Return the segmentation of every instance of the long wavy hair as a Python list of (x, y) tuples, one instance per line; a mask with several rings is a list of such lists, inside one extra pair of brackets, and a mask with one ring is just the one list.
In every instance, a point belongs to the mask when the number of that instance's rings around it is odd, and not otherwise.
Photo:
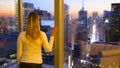
[(28, 16), (27, 26), (26, 33), (26, 38), (31, 41), (38, 40), (36, 39), (40, 38), (40, 27), (39, 22), (40, 24), (39, 17), (35, 12), (31, 12)]

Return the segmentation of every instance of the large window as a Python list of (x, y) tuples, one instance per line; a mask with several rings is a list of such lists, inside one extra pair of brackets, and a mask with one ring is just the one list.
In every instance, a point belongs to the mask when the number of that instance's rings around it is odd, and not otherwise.
[[(18, 3), (18, 0), (1, 0), (0, 3), (0, 10), (1, 8), (0, 15), (0, 68), (12, 67), (13, 68), (17, 67), (16, 59), (17, 43), (17, 39), (19, 32), (19, 30), (23, 30), (24, 32), (26, 30), (27, 20), (28, 15), (30, 12), (35, 11), (39, 16), (41, 18), (40, 21), (41, 22), (40, 25), (42, 27), (41, 30), (45, 32), (47, 34), (48, 40), (49, 40), (51, 32), (51, 30), (54, 26), (54, 0), (50, 0), (50, 2), (47, 2), (47, 0), (42, 1), (36, 0), (25, 0), (19, 1), (20, 2), (22, 2), (22, 6), (19, 2), (19, 5)], [(49, 53), (44, 52), (44, 49), (43, 52), (43, 67), (45, 67), (49, 66), (54, 67), (54, 49), (53, 52)], [(20, 19), (24, 19), (22, 21), (20, 20), (18, 20), (18, 18)], [(18, 13), (19, 11), (23, 11), (19, 13)], [(21, 16), (23, 17), (19, 18), (21, 14)], [(19, 23), (17, 22), (19, 21)]]
[[(119, 68), (119, 58), (120, 38), (120, 22), (120, 1), (118, 0), (103, 0), (105, 1), (95, 0), (93, 4), (93, 2), (89, 0), (74, 0), (76, 1), (68, 0), (64, 0), (64, 26), (60, 26), (58, 25), (63, 25), (61, 12), (63, 6), (61, 4), (57, 5), (57, 0), (19, 0), (20, 1), (22, 2), (22, 8), (19, 3), (19, 8), (18, 5), (18, 0), (6, 0), (0, 0), (0, 68), (6, 68), (11, 66), (15, 66), (12, 64), (16, 64), (15, 67), (11, 67), (13, 68), (17, 67), (16, 58), (16, 51), (17, 43), (16, 45), (18, 34), (19, 34), (19, 30), (21, 30), (25, 31), (26, 29), (27, 23), (27, 19), (28, 15), (31, 11), (35, 11), (39, 15), (41, 19), (40, 22), (41, 30), (45, 32), (47, 35), (49, 41), (50, 33), (50, 31), (53, 27), (54, 20), (60, 23), (56, 23), (59, 27), (59, 33), (57, 37), (57, 40), (63, 40), (62, 36), (64, 35), (64, 50), (65, 50), (64, 55), (64, 67), (75, 68), (79, 67), (88, 68), (99, 68), (97, 67), (104, 68)], [(52, 66), (52, 68), (54, 68), (54, 57), (56, 56), (60, 58), (61, 55), (63, 51), (59, 51), (63, 49), (62, 49), (62, 43), (58, 42), (60, 46), (55, 46), (58, 48), (59, 49), (55, 51), (55, 53), (59, 53), (54, 56), (54, 49), (52, 53), (47, 53), (43, 51), (43, 67), (50, 66), (48, 67)], [(54, 15), (54, 2), (56, 2), (55, 14), (57, 15)], [(19, 13), (18, 9), (22, 9), (21, 10), (19, 10), (23, 12)], [(63, 29), (64, 27), (64, 33), (60, 34), (60, 32), (62, 33)], [(59, 62), (60, 60), (60, 65), (62, 60), (58, 59)], [(61, 2), (62, 4), (62, 0), (58, 2)], [(21, 18), (19, 18), (21, 14)], [(57, 47), (61, 47), (61, 48), (59, 48)]]
[(18, 33), (19, 33), (18, 28), (17, 17), (18, 19), (17, 12), (17, 0), (0, 0), (0, 68), (4, 68), (8, 67), (16, 62), (16, 47), (17, 47), (16, 45)]
[[(77, 67), (83, 68), (81, 67), (92, 68), (103, 67), (107, 68), (112, 67), (112, 63), (115, 62), (117, 65), (117, 61), (107, 60), (110, 57), (101, 57), (101, 58), (99, 53), (103, 54), (104, 52), (102, 51), (106, 51), (110, 52), (112, 50), (110, 49), (117, 50), (120, 46), (119, 47), (120, 38), (119, 40), (120, 36), (120, 15), (120, 1), (116, 0), (110, 0), (112, 1), (106, 0), (94, 0), (94, 2), (93, 2), (90, 0), (74, 0), (76, 1), (70, 0), (64, 0), (65, 14), (65, 51), (65, 63), (67, 63), (68, 67), (78, 68)], [(114, 59), (112, 54), (111, 58), (112, 57), (111, 59)], [(114, 66), (117, 67), (119, 67), (119, 65)], [(104, 58), (105, 59), (101, 59), (102, 58)], [(116, 53), (115, 51), (114, 53)], [(119, 59), (118, 57), (117, 59)], [(108, 63), (109, 62), (111, 63)]]

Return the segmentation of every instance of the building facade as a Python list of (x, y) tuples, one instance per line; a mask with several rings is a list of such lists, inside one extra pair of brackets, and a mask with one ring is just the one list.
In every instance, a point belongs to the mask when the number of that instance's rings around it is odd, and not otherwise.
[(109, 41), (112, 42), (116, 42), (120, 41), (119, 37), (120, 39), (120, 3), (112, 3), (111, 8), (111, 13), (112, 11), (111, 16), (112, 14), (111, 18), (112, 16), (112, 23), (110, 25), (110, 36), (108, 37), (110, 37)]

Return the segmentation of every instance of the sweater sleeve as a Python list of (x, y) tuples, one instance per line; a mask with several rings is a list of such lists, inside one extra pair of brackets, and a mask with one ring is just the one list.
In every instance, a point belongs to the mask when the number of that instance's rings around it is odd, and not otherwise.
[(52, 35), (50, 38), (49, 43), (46, 35), (43, 31), (42, 35), (43, 41), (43, 48), (44, 48), (46, 52), (51, 52), (52, 50), (53, 45), (54, 41), (54, 37)]
[(19, 65), (20, 63), (20, 62), (22, 55), (22, 44), (21, 37), (22, 33), (20, 33), (17, 40), (17, 61)]

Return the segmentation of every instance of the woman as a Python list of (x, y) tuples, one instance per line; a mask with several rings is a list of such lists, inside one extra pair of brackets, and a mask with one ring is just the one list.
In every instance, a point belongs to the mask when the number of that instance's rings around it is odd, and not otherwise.
[(43, 47), (47, 52), (51, 52), (52, 50), (54, 40), (54, 36), (55, 36), (57, 30), (55, 29), (57, 28), (53, 28), (51, 32), (52, 32), (49, 42), (48, 41), (45, 33), (41, 31), (40, 32), (39, 18), (37, 14), (33, 12), (31, 12), (28, 17), (28, 21), (27, 24), (28, 22), (27, 26), (27, 30), (23, 32), (20, 33), (18, 37), (17, 46), (17, 54), (18, 68), (42, 68), (42, 61), (43, 63), (42, 59), (42, 55), (41, 50), (42, 52), (42, 45)]

